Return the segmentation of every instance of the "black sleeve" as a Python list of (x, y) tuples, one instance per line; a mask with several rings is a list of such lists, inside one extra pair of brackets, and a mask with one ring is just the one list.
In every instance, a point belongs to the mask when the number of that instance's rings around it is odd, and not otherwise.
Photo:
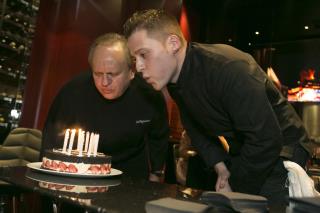
[(225, 93), (222, 98), (222, 102), (231, 119), (234, 131), (243, 138), (243, 144), (240, 155), (237, 159), (232, 161), (230, 183), (233, 190), (248, 193), (258, 193), (267, 176), (271, 171), (279, 156), (282, 146), (282, 136), (281, 129), (276, 116), (271, 105), (268, 100), (265, 87), (266, 79), (263, 72), (259, 66), (255, 64), (251, 64), (239, 62), (231, 62), (225, 66), (223, 82)]
[(169, 129), (168, 121), (168, 117), (165, 99), (161, 93), (157, 93), (153, 98), (153, 100), (155, 111), (155, 115), (152, 121), (151, 128), (148, 134), (147, 139), (148, 141), (149, 155), (151, 167), (151, 171), (158, 171), (163, 169), (164, 167), (168, 149)]
[(190, 115), (189, 117), (187, 111), (181, 104), (181, 107), (179, 108), (181, 120), (184, 127), (191, 140), (191, 143), (193, 147), (194, 147), (205, 162), (207, 166), (213, 168), (213, 166), (219, 162), (222, 162), (228, 159), (228, 155), (221, 145), (220, 142), (215, 139), (206, 137), (203, 133), (202, 135), (200, 130), (196, 127), (195, 122), (192, 121)]

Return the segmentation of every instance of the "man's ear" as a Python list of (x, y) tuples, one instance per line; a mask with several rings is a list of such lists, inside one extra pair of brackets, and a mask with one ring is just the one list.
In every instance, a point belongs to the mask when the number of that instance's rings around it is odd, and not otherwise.
[(180, 37), (174, 34), (170, 34), (167, 39), (166, 41), (167, 43), (168, 51), (169, 51), (174, 54), (176, 54), (180, 49), (182, 44), (181, 43)]
[(130, 80), (132, 80), (135, 76), (135, 72), (132, 68), (129, 70), (130, 74)]

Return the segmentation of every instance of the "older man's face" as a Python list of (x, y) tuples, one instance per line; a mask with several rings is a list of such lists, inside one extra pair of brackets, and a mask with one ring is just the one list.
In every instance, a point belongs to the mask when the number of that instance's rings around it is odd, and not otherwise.
[(134, 75), (132, 71), (128, 66), (121, 44), (116, 44), (109, 46), (102, 45), (98, 45), (94, 51), (92, 59), (91, 67), (92, 69), (94, 82), (97, 89), (102, 96), (107, 99), (110, 100), (118, 98), (125, 92), (129, 85)]

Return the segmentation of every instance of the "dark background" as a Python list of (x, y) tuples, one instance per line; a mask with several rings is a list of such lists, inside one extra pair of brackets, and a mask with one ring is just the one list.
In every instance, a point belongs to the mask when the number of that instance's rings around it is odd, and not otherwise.
[[(300, 70), (315, 69), (318, 73), (320, 69), (320, 1), (316, 0), (306, 0), (304, 1), (296, 0), (212, 0), (208, 1), (202, 0), (184, 0), (190, 22), (191, 40), (208, 43), (225, 43), (230, 44), (251, 54), (256, 57), (261, 66), (265, 69), (271, 65), (282, 83), (290, 87), (296, 87)], [(261, 33), (258, 35), (254, 34), (257, 30)], [(309, 26), (308, 30), (304, 29), (305, 25)]]
[[(88, 69), (87, 56), (87, 51), (90, 44), (97, 36), (107, 32), (122, 32), (122, 26), (126, 19), (135, 11), (150, 8), (162, 8), (186, 22), (185, 31), (189, 34), (190, 40), (208, 43), (226, 43), (234, 46), (253, 55), (263, 68), (272, 67), (282, 83), (290, 87), (295, 87), (299, 78), (299, 74), (302, 70), (311, 68), (319, 72), (320, 67), (320, 0), (314, 0), (206, 0), (107, 0), (41, 0), (37, 21), (36, 32), (33, 44), (25, 91), (22, 115), (20, 126), (32, 127), (42, 129), (48, 111), (53, 99), (61, 87), (76, 74)], [(179, 128), (178, 112), (168, 97), (169, 118), (172, 126)], [(305, 24), (309, 26), (309, 30), (304, 29)], [(260, 34), (256, 35), (257, 30)]]

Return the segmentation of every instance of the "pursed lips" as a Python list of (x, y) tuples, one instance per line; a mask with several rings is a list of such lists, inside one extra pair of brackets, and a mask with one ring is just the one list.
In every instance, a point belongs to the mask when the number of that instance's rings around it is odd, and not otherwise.
[(150, 77), (146, 76), (143, 75), (143, 77), (147, 83), (151, 84), (152, 82), (150, 81), (152, 81)]
[(105, 94), (109, 94), (113, 92), (113, 90), (112, 89), (108, 89), (108, 90), (103, 89), (102, 92)]

